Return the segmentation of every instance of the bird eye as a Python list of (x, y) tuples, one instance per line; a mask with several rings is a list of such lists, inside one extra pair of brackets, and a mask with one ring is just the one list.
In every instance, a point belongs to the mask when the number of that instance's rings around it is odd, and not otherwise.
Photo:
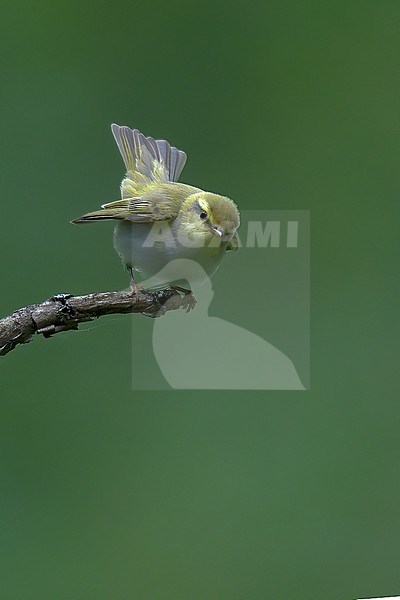
[(202, 220), (206, 219), (207, 217), (207, 212), (203, 210), (203, 211), (200, 212), (200, 215), (199, 215)]

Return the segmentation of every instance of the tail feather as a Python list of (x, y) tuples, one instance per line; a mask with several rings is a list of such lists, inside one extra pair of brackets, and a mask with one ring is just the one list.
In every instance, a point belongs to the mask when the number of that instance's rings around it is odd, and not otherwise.
[[(155, 140), (154, 138), (144, 136), (138, 129), (131, 129), (126, 126), (120, 126), (116, 124), (111, 124), (112, 132), (119, 149), (127, 170), (128, 177), (135, 181), (137, 177), (137, 173), (151, 181), (161, 180), (164, 181), (177, 181), (185, 165), (187, 157), (186, 153), (169, 144), (166, 140)], [(141, 181), (139, 177), (138, 181), (139, 185)]]

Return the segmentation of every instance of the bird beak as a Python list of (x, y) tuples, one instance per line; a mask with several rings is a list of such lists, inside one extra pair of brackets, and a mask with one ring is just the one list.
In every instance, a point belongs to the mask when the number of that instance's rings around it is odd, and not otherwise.
[(219, 237), (222, 238), (222, 237), (224, 233), (222, 229), (220, 227), (216, 226), (212, 226), (212, 232)]

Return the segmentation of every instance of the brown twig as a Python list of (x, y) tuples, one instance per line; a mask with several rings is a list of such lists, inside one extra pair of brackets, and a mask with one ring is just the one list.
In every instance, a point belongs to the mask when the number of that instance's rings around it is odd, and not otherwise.
[(101, 316), (111, 314), (140, 313), (150, 317), (157, 317), (163, 315), (166, 311), (181, 308), (188, 310), (193, 306), (194, 298), (191, 293), (183, 294), (174, 289), (169, 288), (159, 291), (148, 291), (140, 289), (136, 295), (129, 291), (96, 293), (80, 296), (73, 296), (69, 294), (58, 294), (39, 304), (30, 305), (20, 309), (0, 320), (0, 356), (7, 354), (18, 345), (30, 342), (34, 334), (41, 334), (47, 338), (56, 333), (73, 329), (77, 330), (80, 323), (90, 321)]

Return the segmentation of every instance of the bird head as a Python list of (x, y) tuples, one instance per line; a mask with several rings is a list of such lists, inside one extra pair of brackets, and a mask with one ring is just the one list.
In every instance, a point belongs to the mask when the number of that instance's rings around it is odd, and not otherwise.
[(240, 222), (240, 215), (235, 203), (227, 197), (208, 192), (199, 192), (191, 195), (187, 198), (182, 207), (179, 216), (179, 227), (184, 231), (188, 238), (193, 240), (202, 238), (206, 243), (213, 242), (217, 245), (229, 242), (239, 226)]

